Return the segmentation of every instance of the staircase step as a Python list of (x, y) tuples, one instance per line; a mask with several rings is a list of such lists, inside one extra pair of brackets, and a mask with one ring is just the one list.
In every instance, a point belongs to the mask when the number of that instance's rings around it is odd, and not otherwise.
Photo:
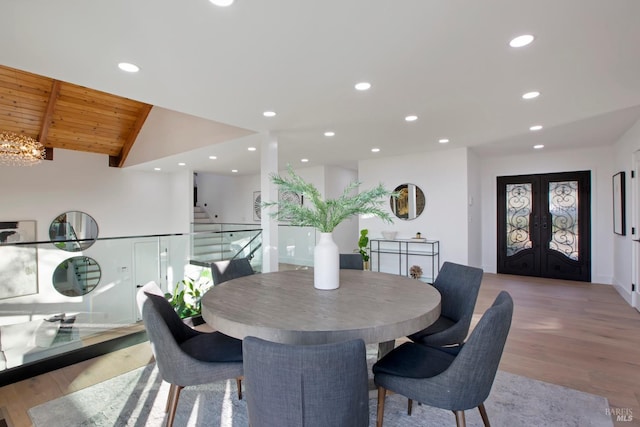
[(223, 260), (230, 259), (234, 254), (231, 252), (228, 251), (220, 253), (212, 253), (200, 254), (194, 253), (192, 258), (199, 261), (206, 262), (218, 261)]
[(207, 211), (201, 207), (197, 206), (193, 208), (193, 221), (196, 222), (211, 222), (211, 219)]
[(218, 231), (220, 230), (220, 226), (219, 224), (211, 223), (212, 222), (203, 223), (195, 222), (193, 225), (193, 231), (196, 232), (203, 232), (207, 231), (212, 232)]
[(203, 245), (195, 246), (195, 244), (193, 248), (194, 252), (196, 252), (203, 253), (208, 251), (212, 252), (231, 251), (229, 245), (217, 244), (213, 244), (211, 245)]
[(203, 248), (208, 247), (215, 248), (215, 250), (219, 250), (221, 248), (225, 248), (229, 249), (231, 245), (227, 242), (220, 241), (214, 240), (207, 240), (203, 239), (201, 240), (194, 240), (192, 244), (194, 248)]

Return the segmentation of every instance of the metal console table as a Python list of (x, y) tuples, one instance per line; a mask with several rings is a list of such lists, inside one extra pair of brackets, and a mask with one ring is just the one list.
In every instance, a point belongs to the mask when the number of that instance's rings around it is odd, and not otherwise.
[[(370, 247), (371, 267), (372, 271), (381, 271), (381, 259), (397, 257), (397, 274), (403, 276), (409, 276), (409, 270), (412, 265), (418, 265), (423, 269), (423, 274), (419, 280), (429, 283), (433, 283), (439, 272), (440, 267), (439, 256), (439, 241), (435, 240), (409, 239), (370, 239)], [(385, 272), (392, 273), (392, 271), (386, 271), (393, 268), (387, 265)]]

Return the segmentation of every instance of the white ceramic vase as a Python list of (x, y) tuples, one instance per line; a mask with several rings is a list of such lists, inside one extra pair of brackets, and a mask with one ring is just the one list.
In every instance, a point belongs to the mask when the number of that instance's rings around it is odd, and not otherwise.
[(332, 239), (332, 233), (320, 233), (320, 238), (314, 250), (314, 287), (321, 290), (332, 290), (339, 288), (339, 249)]

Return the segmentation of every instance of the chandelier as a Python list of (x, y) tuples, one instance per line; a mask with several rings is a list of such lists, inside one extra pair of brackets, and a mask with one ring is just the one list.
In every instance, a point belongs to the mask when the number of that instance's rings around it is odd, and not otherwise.
[(14, 166), (31, 166), (41, 162), (45, 155), (45, 151), (43, 145), (36, 140), (28, 136), (11, 132), (0, 132), (0, 164)]

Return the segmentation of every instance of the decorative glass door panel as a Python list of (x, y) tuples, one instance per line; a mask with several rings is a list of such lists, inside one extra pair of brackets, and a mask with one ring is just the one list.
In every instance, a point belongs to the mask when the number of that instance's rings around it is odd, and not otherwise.
[(508, 256), (514, 255), (522, 250), (531, 248), (532, 244), (530, 236), (531, 232), (529, 219), (531, 214), (531, 207), (532, 187), (530, 183), (522, 184), (507, 184), (506, 189), (507, 201), (506, 199), (507, 219), (506, 247)]
[(590, 281), (590, 171), (550, 174), (498, 177), (498, 272), (503, 273), (567, 279), (572, 280)]
[(549, 242), (549, 249), (557, 251), (574, 260), (579, 261), (579, 232), (578, 205), (579, 207), (578, 181), (568, 181), (564, 182), (550, 182), (548, 190), (549, 198), (549, 210), (551, 221), (551, 239)]

